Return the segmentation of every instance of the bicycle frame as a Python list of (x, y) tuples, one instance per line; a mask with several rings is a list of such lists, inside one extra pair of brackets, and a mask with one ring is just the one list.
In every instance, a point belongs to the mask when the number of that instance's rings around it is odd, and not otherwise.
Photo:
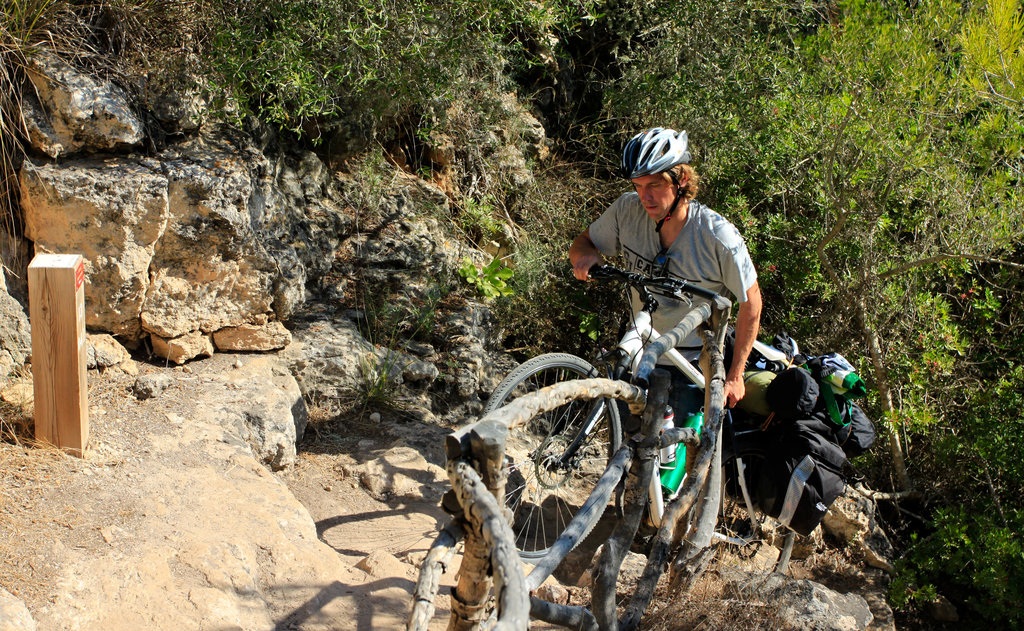
[[(628, 358), (631, 373), (635, 373), (646, 344), (659, 337), (660, 333), (653, 327), (651, 314), (646, 308), (642, 308), (633, 315), (632, 324), (620, 341), (617, 348), (624, 352)], [(671, 348), (661, 357), (668, 360), (702, 390), (706, 387), (703, 374), (675, 348)], [(655, 527), (660, 526), (664, 511), (665, 500), (658, 475), (652, 477), (649, 489), (649, 504), (651, 521)], [(785, 353), (755, 340), (754, 347), (768, 359), (772, 361), (786, 361)], [(744, 479), (741, 474), (740, 483), (749, 511), (753, 509)], [(741, 473), (744, 466), (741, 459), (737, 458)], [(660, 464), (660, 457), (656, 456), (656, 472)], [(674, 499), (679, 490), (678, 488), (668, 500)], [(580, 434), (590, 433), (589, 427)], [(592, 421), (588, 418), (587, 426), (592, 426)], [(583, 440), (579, 435), (576, 440)]]
[[(636, 376), (644, 350), (647, 345), (662, 336), (652, 325), (652, 314), (659, 306), (645, 286), (636, 287), (641, 293), (644, 305), (633, 314), (630, 327), (620, 340), (616, 348), (624, 355), (612, 377), (621, 378), (626, 370)], [(570, 466), (579, 448), (590, 434), (604, 410), (605, 401), (601, 400), (594, 404), (582, 428), (562, 454), (551, 466), (566, 468)], [(659, 359), (665, 359), (683, 373), (690, 381), (704, 391), (706, 385), (703, 373), (689, 361), (675, 348), (668, 348)], [(656, 527), (660, 525), (664, 514), (665, 500), (663, 496), (659, 475), (654, 475), (651, 481), (648, 498), (651, 520)], [(753, 347), (770, 361), (787, 361), (785, 354), (754, 339)], [(717, 294), (695, 286), (683, 283), (691, 291), (706, 298), (716, 298)], [(749, 512), (752, 507), (744, 479), (741, 475), (740, 483)], [(737, 458), (741, 473), (744, 465), (741, 459)], [(656, 471), (660, 469), (660, 458), (656, 458)], [(674, 499), (678, 489), (668, 499)]]

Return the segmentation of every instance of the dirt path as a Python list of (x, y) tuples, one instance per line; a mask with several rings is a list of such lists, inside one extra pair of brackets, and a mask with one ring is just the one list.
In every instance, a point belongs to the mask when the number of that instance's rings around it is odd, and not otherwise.
[[(372, 498), (358, 474), (359, 466), (384, 454), (396, 443), (428, 443), (445, 429), (362, 424), (367, 433), (310, 441), (294, 466), (273, 474), (257, 463), (242, 441), (211, 420), (211, 411), (230, 400), (235, 389), (229, 377), (236, 361), (256, 361), (256, 356), (221, 355), (180, 368), (139, 364), (143, 374), (168, 374), (172, 384), (157, 398), (140, 401), (131, 392), (136, 377), (117, 372), (89, 373), (92, 446), (85, 460), (26, 445), (0, 444), (0, 586), (25, 603), (41, 629), (229, 629), (404, 629), (420, 561), (446, 517), (438, 507), (441, 480), (421, 462), (401, 476), (421, 481), (403, 496)], [(433, 629), (447, 627), (447, 598), (439, 598)], [(454, 572), (448, 572), (443, 583), (451, 584)]]

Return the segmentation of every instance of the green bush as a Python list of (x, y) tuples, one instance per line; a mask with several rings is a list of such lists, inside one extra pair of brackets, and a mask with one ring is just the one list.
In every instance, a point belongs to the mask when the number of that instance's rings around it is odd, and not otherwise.
[(1018, 628), (1024, 621), (1024, 610), (1020, 605), (1024, 596), (1024, 511), (1013, 511), (1003, 515), (994, 510), (984, 511), (953, 507), (939, 510), (934, 517), (930, 534), (915, 538), (905, 557), (898, 565), (898, 572), (890, 587), (890, 600), (896, 607), (906, 607), (911, 604), (923, 605), (933, 600), (941, 593), (950, 598), (960, 609), (969, 608), (973, 614), (962, 615), (962, 626), (978, 629), (1004, 625), (1008, 628)]
[(415, 111), (437, 117), (476, 83), (510, 87), (505, 75), (514, 65), (531, 63), (527, 45), (559, 24), (569, 24), (585, 15), (585, 7), (552, 3), (524, 4), (499, 0), (470, 3), (440, 0), (396, 4), (382, 0), (270, 0), (261, 3), (225, 2), (222, 10), (224, 23), (213, 30), (210, 52), (223, 95), (233, 101), (239, 116), (252, 115), (282, 128), (315, 136), (316, 123), (343, 116), (371, 124)]

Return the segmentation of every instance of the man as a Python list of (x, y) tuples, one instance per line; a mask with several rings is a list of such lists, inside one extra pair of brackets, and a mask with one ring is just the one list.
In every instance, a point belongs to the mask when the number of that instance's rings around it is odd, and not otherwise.
[[(670, 276), (731, 296), (740, 303), (735, 329), (735, 346), (725, 385), (726, 405), (731, 408), (743, 397), (745, 390), (743, 378), (744, 367), (759, 328), (761, 298), (755, 270), (744, 242), (735, 227), (721, 216), (695, 200), (699, 177), (690, 165), (687, 134), (669, 129), (653, 128), (633, 137), (624, 149), (621, 163), (623, 176), (631, 181), (635, 190), (620, 197), (572, 243), (569, 252), (575, 278), (587, 281), (590, 267), (603, 263), (603, 256), (623, 255), (630, 271)], [(660, 305), (653, 318), (653, 326), (660, 332), (667, 332), (689, 311), (689, 304), (660, 296)], [(704, 398), (696, 392), (678, 393), (685, 378), (673, 369), (673, 395), (670, 400), (681, 420), (689, 413), (699, 410)], [(680, 343), (679, 350), (691, 360), (699, 354), (701, 343), (695, 334)], [(634, 291), (634, 310), (640, 306)]]

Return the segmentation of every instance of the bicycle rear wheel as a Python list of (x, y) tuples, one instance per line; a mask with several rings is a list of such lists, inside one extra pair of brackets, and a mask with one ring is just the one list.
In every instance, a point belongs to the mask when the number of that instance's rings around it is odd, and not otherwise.
[(760, 541), (762, 527), (766, 518), (762, 504), (762, 498), (766, 496), (767, 477), (763, 472), (767, 455), (765, 440), (760, 431), (747, 429), (736, 433), (723, 450), (723, 509), (726, 519), (722, 521), (728, 530), (730, 535), (740, 540), (755, 543)]
[[(510, 432), (506, 444), (508, 475), (505, 504), (513, 514), (512, 528), (521, 557), (528, 560), (541, 558), (568, 525), (595, 487), (609, 460), (621, 444), (621, 425), (615, 400), (600, 399), (572, 401), (531, 419), (524, 425)], [(589, 362), (573, 355), (553, 353), (539, 356), (520, 365), (501, 382), (485, 405), (484, 414), (505, 405), (520, 396), (563, 381), (600, 376)], [(592, 513), (584, 535), (594, 526), (603, 512), (603, 508)]]

